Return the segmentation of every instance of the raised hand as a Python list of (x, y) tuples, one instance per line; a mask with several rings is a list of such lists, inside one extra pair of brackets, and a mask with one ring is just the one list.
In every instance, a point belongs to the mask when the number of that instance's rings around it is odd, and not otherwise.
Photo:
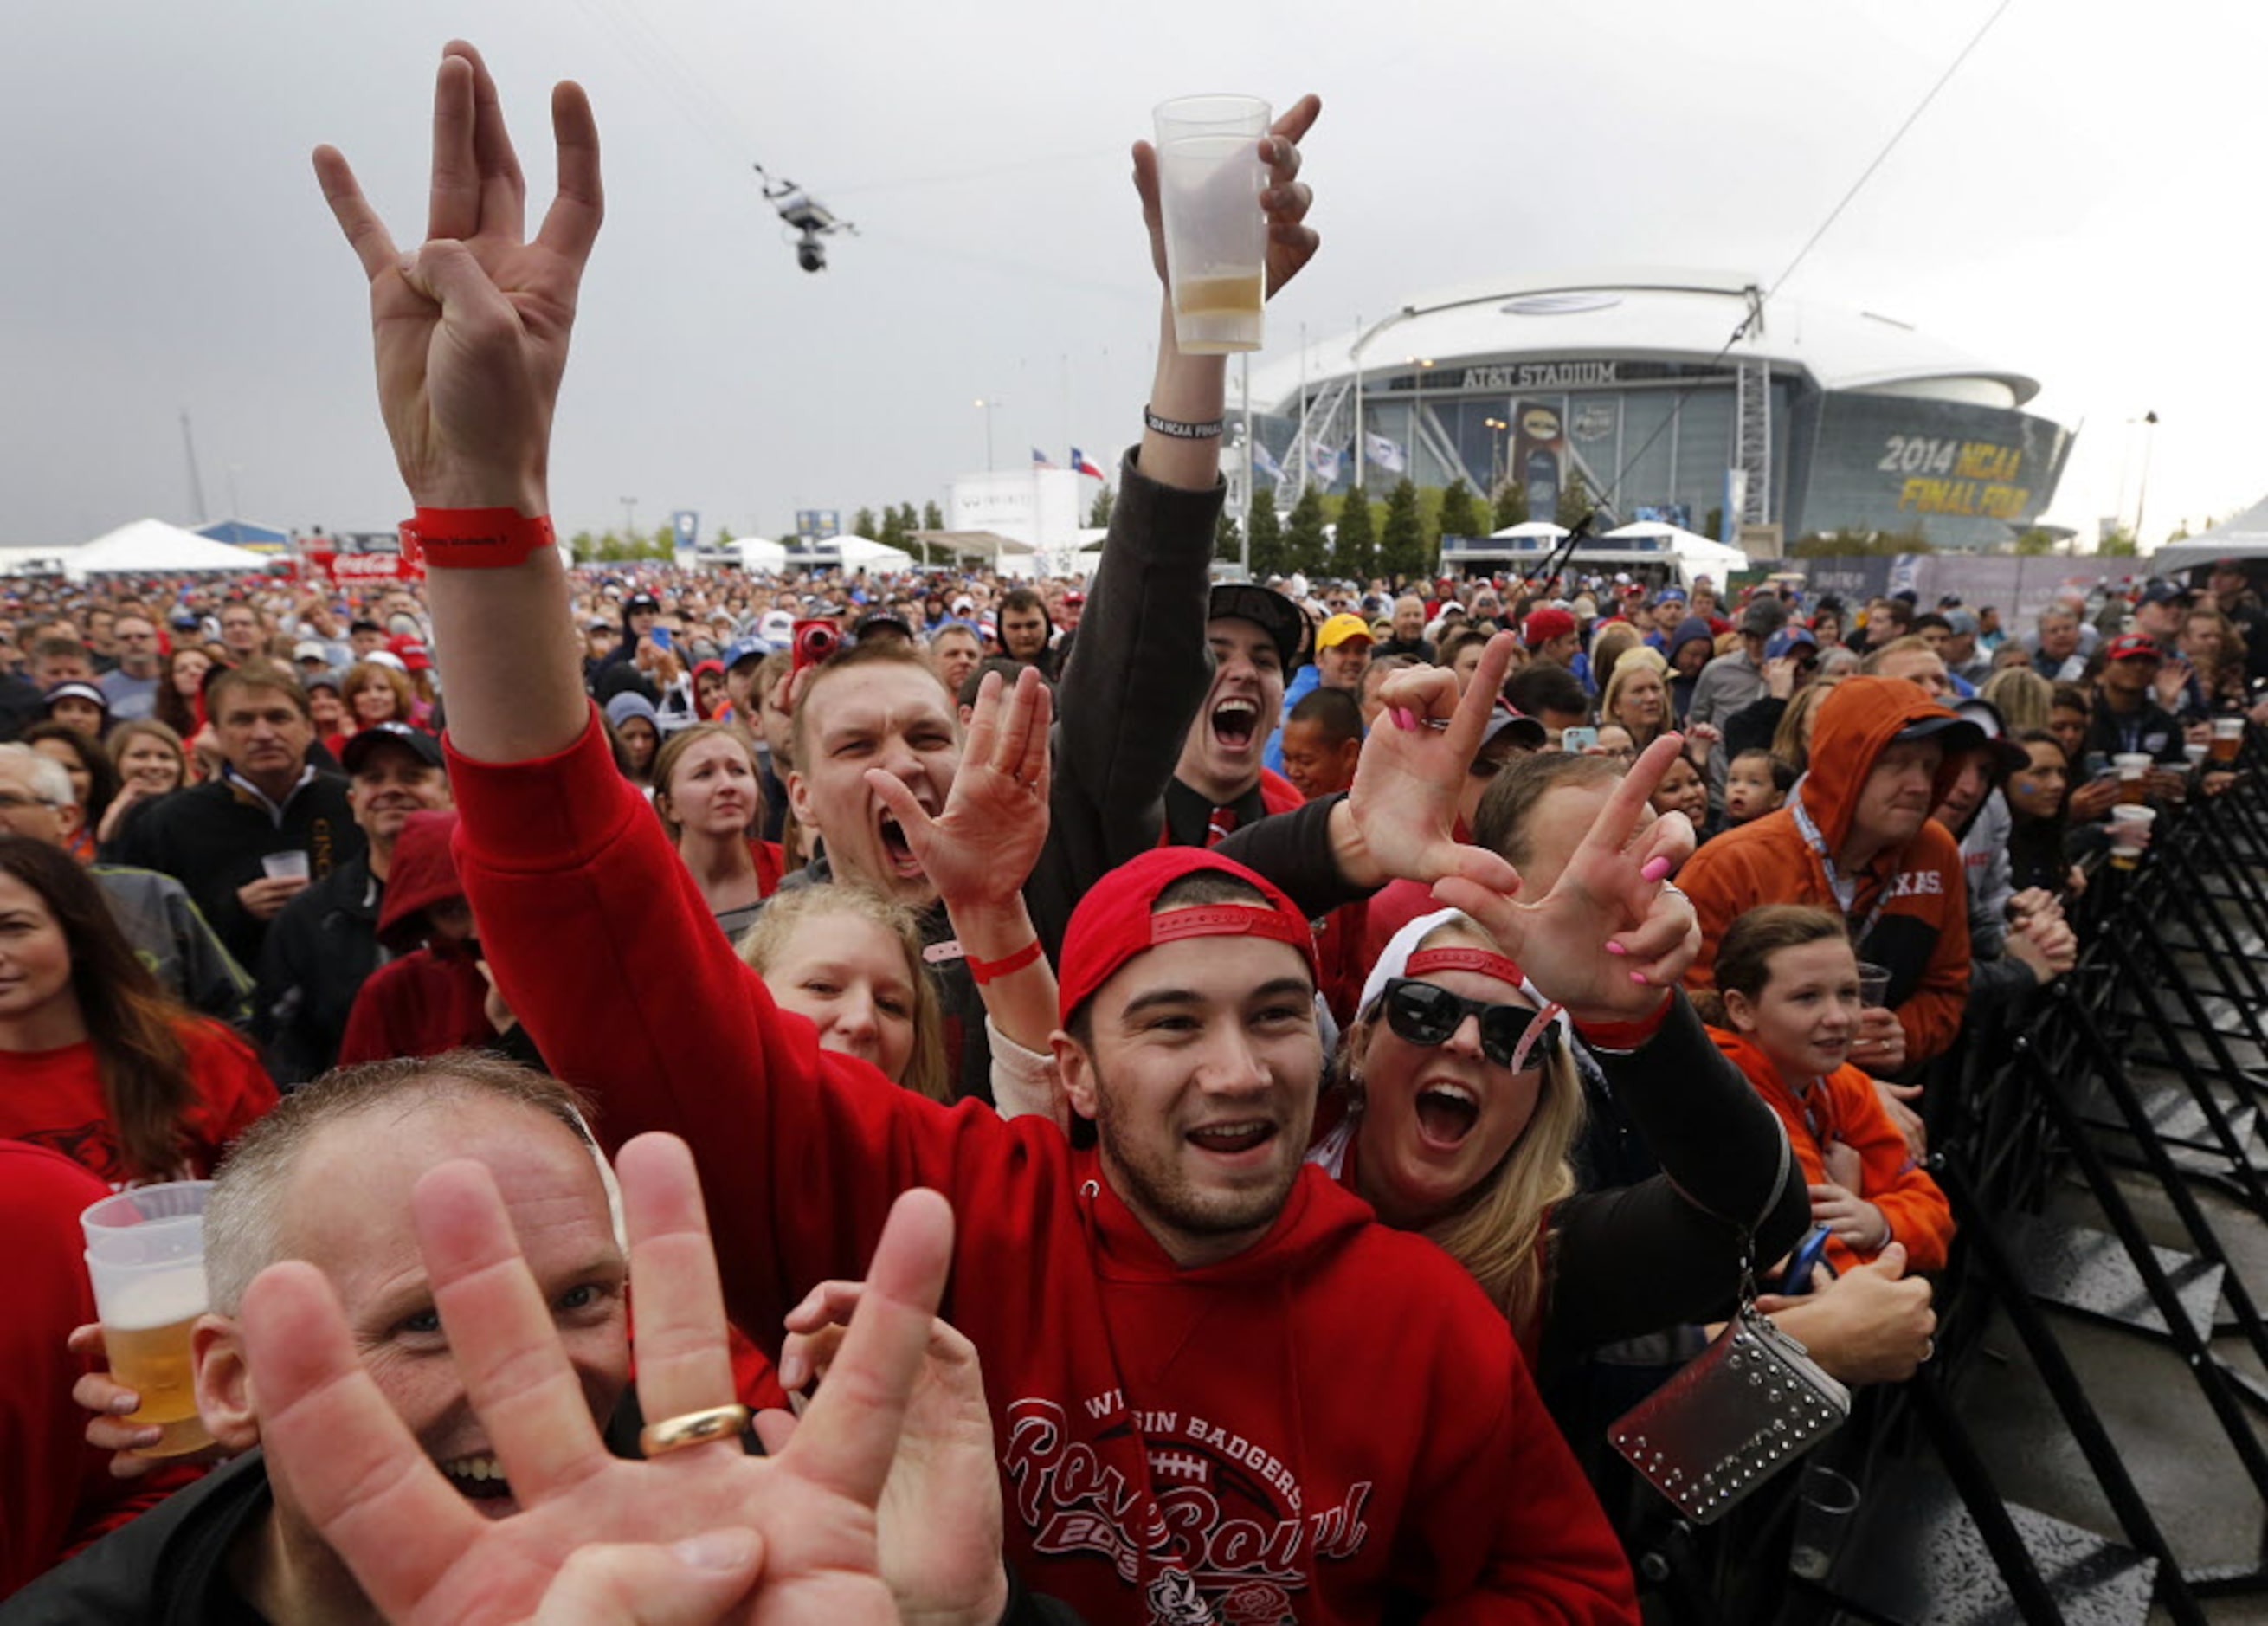
[(1035, 669), (1026, 668), (1005, 697), (999, 672), (987, 674), (980, 688), (958, 770), (942, 814), (932, 819), (902, 780), (880, 769), (868, 769), (865, 781), (899, 822), (909, 849), (947, 905), (954, 911), (1003, 906), (1018, 897), (1045, 842), (1049, 823), (1050, 765), (1048, 742), (1053, 698)]
[[(1004, 1512), (977, 1351), (966, 1337), (941, 1319), (932, 1321), (927, 1353), (906, 1415), (904, 1430), (877, 1511), (882, 1571), (907, 1618), (933, 1626), (994, 1626), (1006, 1604), (1007, 1583), (1000, 1558)], [(819, 1284), (784, 1319), (787, 1332), (777, 1374), (784, 1386), (795, 1390), (811, 1378), (826, 1378), (865, 1291), (864, 1282), (833, 1281)], [(758, 1423), (768, 1450), (780, 1451), (791, 1440), (795, 1424), (784, 1413), (768, 1413)]]
[[(387, 1619), (416, 1623), (718, 1619), (711, 1593), (632, 1612), (580, 1610), (563, 1585), (578, 1550), (620, 1545), (580, 1564), (611, 1585), (666, 1567), (656, 1548), (731, 1531), (748, 1538), (711, 1568), (745, 1574), (761, 1561), (761, 1582), (725, 1618), (777, 1622), (896, 1622), (897, 1606), (880, 1574), (874, 1511), (895, 1453), (950, 1262), (953, 1216), (936, 1193), (912, 1191), (898, 1199), (872, 1261), (865, 1295), (829, 1382), (778, 1456), (753, 1459), (729, 1438), (635, 1463), (608, 1455), (487, 1168), (459, 1161), (428, 1173), (412, 1196), (419, 1238), (448, 1345), (521, 1507), (514, 1518), (487, 1519), (446, 1483), (361, 1366), (335, 1294), (320, 1271), (296, 1260), (270, 1267), (247, 1290), (241, 1319), (269, 1462)], [(650, 1423), (728, 1402), (733, 1392), (718, 1278), (689, 1150), (674, 1137), (649, 1134), (629, 1143), (617, 1161), (630, 1241), (630, 1274), (637, 1304), (637, 1390)]]
[(1663, 989), (1677, 985), (1701, 945), (1697, 918), (1682, 891), (1665, 883), (1695, 847), (1692, 826), (1683, 814), (1653, 815), (1647, 800), (1684, 744), (1681, 735), (1668, 733), (1653, 741), (1619, 782), (1547, 897), (1528, 903), (1466, 878), (1442, 879), (1432, 889), (1440, 901), (1473, 916), (1529, 973), (1537, 988), (1580, 1023), (1609, 1024), (1645, 1016), (1660, 1006)]
[(1506, 892), (1517, 887), (1517, 876), (1499, 856), (1458, 842), (1455, 832), (1459, 796), (1497, 698), (1516, 639), (1506, 632), (1491, 639), (1469, 684), (1461, 691), (1454, 674), (1440, 667), (1414, 667), (1389, 675), (1378, 693), (1384, 710), (1365, 740), (1344, 809), (1351, 841), (1341, 846), (1339, 865), (1350, 882), (1373, 885), (1403, 878), (1430, 885), (1448, 876), (1462, 876), (1481, 886)]
[(472, 46), (457, 41), (446, 46), (436, 81), (431, 196), (425, 242), (412, 254), (401, 253), (336, 148), (317, 147), (313, 162), (328, 202), (369, 279), (380, 406), (405, 484), (420, 506), (512, 506), (530, 516), (549, 513), (546, 484), (550, 425), (567, 356), (579, 283), (604, 213), (597, 130), (585, 94), (571, 81), (555, 87), (551, 107), (559, 166), (556, 197), (534, 240), (525, 240), (526, 184), (507, 133), (493, 78)]
[[(1271, 298), (1307, 264), (1320, 246), (1320, 235), (1304, 221), (1314, 199), (1311, 188), (1296, 181), (1302, 162), (1299, 144), (1321, 113), (1321, 99), (1311, 92), (1300, 100), (1271, 124), (1270, 134), (1260, 142), (1261, 155), (1270, 172), (1260, 201), (1268, 222), (1265, 294)], [(1134, 179), (1152, 242), (1154, 269), (1162, 283), (1167, 277), (1156, 150), (1149, 141), (1137, 141), (1133, 147)]]

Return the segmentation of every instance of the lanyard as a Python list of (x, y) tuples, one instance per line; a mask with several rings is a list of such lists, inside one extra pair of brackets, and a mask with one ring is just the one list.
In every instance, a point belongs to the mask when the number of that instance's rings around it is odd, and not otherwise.
[(1843, 915), (1853, 945), (1862, 947), (1876, 926), (1896, 888), (1896, 873), (1886, 878), (1863, 921), (1853, 928), (1849, 914), (1856, 901), (1859, 883), (1858, 877), (1845, 879), (1839, 873), (1820, 831), (1809, 815), (1800, 792), (1789, 802), (1794, 823), (1818, 860), (1825, 881)]

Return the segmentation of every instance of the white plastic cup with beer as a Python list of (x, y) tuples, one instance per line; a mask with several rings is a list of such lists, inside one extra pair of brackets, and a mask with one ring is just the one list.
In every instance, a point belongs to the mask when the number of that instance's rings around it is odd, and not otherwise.
[(2242, 752), (2246, 724), (2242, 716), (2220, 716), (2212, 720), (2211, 760), (2217, 764), (2234, 763)]
[(2154, 763), (2152, 756), (2147, 752), (2117, 753), (2111, 760), (2119, 782), (2118, 802), (2123, 804), (2141, 804), (2147, 801), (2149, 794), (2149, 774)]
[(1207, 93), (1160, 103), (1153, 112), (1167, 261), (1176, 342), (1184, 354), (1220, 354), (1260, 349), (1265, 289), (1266, 218), (1259, 198), (1267, 181), (1259, 145), (1272, 119), (1270, 104), (1257, 97)]
[(210, 1306), (203, 1262), (203, 1211), (211, 1182), (185, 1181), (136, 1187), (95, 1203), (81, 1215), (87, 1264), (110, 1369), (116, 1382), (140, 1396), (141, 1405), (126, 1422), (162, 1430), (160, 1439), (136, 1454), (172, 1458), (200, 1451), (213, 1443), (196, 1409), (191, 1355), (191, 1329)]
[(2110, 809), (2111, 834), (2111, 863), (2116, 869), (2130, 870), (2136, 868), (2156, 813), (2151, 807), (2120, 803)]

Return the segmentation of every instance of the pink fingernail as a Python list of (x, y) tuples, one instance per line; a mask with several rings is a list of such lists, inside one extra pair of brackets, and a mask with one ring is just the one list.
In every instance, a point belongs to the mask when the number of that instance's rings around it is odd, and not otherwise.
[(1623, 956), (1627, 954), (1627, 950), (1622, 945), (1609, 939), (1604, 945), (1606, 951), (1616, 956)]
[(1672, 867), (1669, 859), (1665, 856), (1654, 858), (1641, 868), (1641, 878), (1650, 883), (1660, 880), (1669, 873)]
[(1631, 974), (1631, 982), (1639, 986), (1647, 986), (1650, 981), (1644, 972), (1633, 971)]
[(1418, 727), (1414, 712), (1410, 708), (1402, 707), (1395, 708), (1395, 714), (1397, 726), (1406, 731), (1415, 730)]

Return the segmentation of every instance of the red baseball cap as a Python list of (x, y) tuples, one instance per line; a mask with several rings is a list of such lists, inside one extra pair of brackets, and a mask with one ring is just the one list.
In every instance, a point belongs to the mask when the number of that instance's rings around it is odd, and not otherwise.
[(1523, 643), (1530, 649), (1539, 648), (1551, 639), (1572, 633), (1577, 631), (1577, 622), (1570, 612), (1546, 605), (1530, 611), (1522, 625), (1521, 636)]
[[(1321, 981), (1311, 926), (1285, 893), (1256, 873), (1204, 847), (1167, 846), (1151, 850), (1109, 871), (1079, 903), (1067, 927), (1058, 969), (1060, 1017), (1064, 1022), (1127, 962), (1156, 945), (1197, 936), (1256, 936), (1291, 944), (1300, 950), (1311, 975)], [(1153, 913), (1156, 899), (1168, 886), (1188, 875), (1209, 871), (1232, 876), (1252, 886), (1267, 899), (1267, 907), (1244, 904), (1212, 904)]]
[(398, 635), (389, 639), (388, 649), (401, 660), (407, 669), (412, 671), (431, 669), (434, 664), (426, 646), (421, 639), (407, 635)]
[(2125, 633), (2111, 640), (2106, 651), (2106, 660), (2114, 661), (2129, 659), (2145, 658), (2156, 661), (2162, 661), (2163, 653), (2156, 643), (2147, 636), (2140, 633)]

